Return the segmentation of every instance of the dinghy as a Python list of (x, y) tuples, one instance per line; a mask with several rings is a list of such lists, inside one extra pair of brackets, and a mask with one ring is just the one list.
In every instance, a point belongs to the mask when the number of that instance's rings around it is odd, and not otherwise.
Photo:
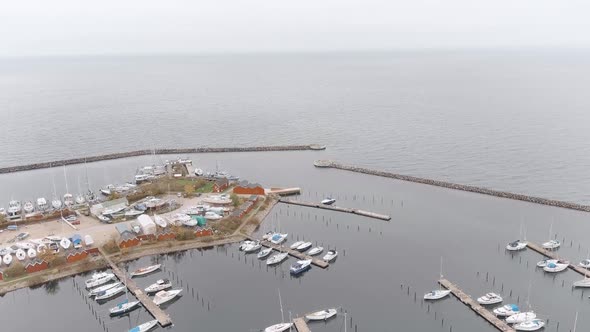
[(517, 324), (532, 320), (536, 318), (536, 314), (532, 311), (527, 311), (529, 312), (521, 312), (517, 314), (510, 316), (505, 321), (509, 324)]
[(180, 294), (182, 291), (182, 289), (173, 289), (175, 290), (166, 291), (164, 290), (157, 293), (156, 294), (153, 300), (154, 303), (159, 306), (160, 305), (170, 301)]
[(157, 264), (155, 265), (149, 266), (138, 269), (131, 273), (131, 277), (142, 276), (148, 274), (157, 270), (160, 269), (161, 265), (162, 264)]
[(8, 255), (4, 255), (2, 259), (3, 263), (8, 266), (9, 265), (10, 265), (13, 259), (11, 254), (6, 254)]
[(301, 245), (306, 242), (302, 241), (297, 241), (293, 243), (290, 247), (290, 249), (296, 249)]
[(503, 306), (495, 308), (493, 312), (496, 316), (503, 317), (508, 317), (519, 313), (520, 311), (519, 307), (515, 304), (508, 304)]
[(111, 273), (103, 273), (105, 274), (99, 276), (96, 278), (92, 278), (88, 280), (85, 281), (86, 287), (87, 288), (92, 288), (97, 287), (103, 285), (107, 283), (115, 278), (115, 275)]
[(295, 249), (301, 252), (308, 250), (312, 245), (312, 242), (304, 242)]
[(129, 330), (128, 332), (146, 332), (150, 330), (158, 324), (158, 321), (156, 320), (152, 320), (145, 323), (139, 325)]
[(34, 249), (32, 248), (27, 250), (27, 256), (32, 259), (36, 257), (37, 255), (37, 251)]
[(506, 246), (506, 250), (511, 251), (518, 251), (523, 250), (527, 247), (528, 243), (524, 241), (518, 240), (515, 241), (510, 243)]
[(272, 253), (272, 248), (264, 248), (266, 249), (262, 249), (257, 255), (257, 258), (260, 259), (264, 259)]
[(281, 332), (285, 331), (289, 329), (293, 326), (293, 323), (279, 323), (265, 328), (264, 332)]
[(482, 296), (477, 299), (477, 302), (484, 305), (496, 304), (502, 302), (503, 298), (497, 294), (495, 293), (487, 293), (486, 295)]
[(546, 322), (540, 319), (532, 319), (534, 320), (527, 321), (514, 325), (514, 329), (518, 331), (535, 331), (540, 329), (544, 327)]
[(286, 233), (276, 233), (271, 237), (270, 242), (271, 242), (275, 244), (280, 244), (287, 240), (288, 234)]
[(159, 279), (153, 284), (144, 289), (146, 293), (153, 293), (161, 291), (169, 288), (173, 286), (172, 285), (171, 282), (167, 279)]
[(321, 247), (315, 247), (309, 250), (307, 254), (310, 256), (315, 256), (321, 254), (323, 252), (324, 248), (320, 246)]
[(275, 265), (280, 263), (284, 261), (288, 257), (288, 253), (279, 253), (270, 257), (266, 262), (267, 265)]
[(337, 201), (333, 198), (329, 197), (326, 198), (321, 201), (322, 204), (327, 205), (331, 205)]
[(130, 302), (126, 300), (116, 305), (118, 306), (109, 309), (110, 314), (111, 316), (120, 315), (127, 313), (139, 307), (140, 301), (134, 301)]
[(565, 270), (569, 267), (569, 263), (561, 262), (562, 261), (558, 261), (554, 263), (548, 263), (543, 269), (545, 272), (554, 273), (560, 272)]
[(26, 254), (24, 250), (19, 248), (15, 253), (16, 258), (20, 261), (22, 261), (26, 258)]
[(127, 289), (125, 285), (119, 285), (121, 286), (114, 287), (102, 292), (101, 292), (96, 295), (96, 301), (101, 301), (109, 299), (118, 295), (122, 293)]
[(329, 262), (333, 261), (338, 255), (338, 252), (335, 250), (329, 250), (325, 256), (323, 258), (324, 261)]
[(441, 299), (449, 295), (452, 292), (449, 290), (445, 290), (442, 289), (438, 290), (434, 290), (430, 292), (425, 294), (424, 297), (425, 300), (436, 300)]
[(337, 310), (333, 308), (329, 308), (331, 309), (327, 309), (311, 313), (305, 316), (307, 320), (313, 321), (322, 320), (326, 320), (333, 317), (337, 315)]
[(70, 240), (66, 238), (62, 238), (60, 241), (60, 246), (64, 249), (69, 249), (71, 245), (71, 241)]
[(560, 241), (556, 240), (550, 240), (550, 241), (543, 243), (542, 246), (544, 249), (553, 250), (554, 250), (559, 248), (561, 244)]
[(311, 264), (312, 260), (300, 260), (293, 264), (290, 268), (290, 274), (293, 275), (298, 275), (310, 269), (311, 269)]
[(88, 296), (91, 297), (98, 295), (100, 293), (112, 288), (120, 286), (123, 283), (119, 282), (116, 282), (108, 284), (92, 289), (89, 293)]
[(166, 228), (168, 223), (167, 222), (164, 218), (156, 214), (154, 214), (153, 217), (154, 220), (157, 225), (163, 228)]

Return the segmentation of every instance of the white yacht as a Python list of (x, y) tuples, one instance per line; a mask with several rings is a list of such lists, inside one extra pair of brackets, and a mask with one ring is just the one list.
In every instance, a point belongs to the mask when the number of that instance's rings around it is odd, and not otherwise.
[(501, 306), (494, 309), (493, 312), (496, 316), (503, 317), (507, 317), (520, 313), (520, 310), (517, 304), (508, 304), (507, 305)]
[(281, 263), (283, 261), (288, 258), (288, 253), (279, 253), (270, 257), (266, 262), (267, 265), (273, 265)]
[(338, 252), (335, 250), (329, 250), (323, 258), (324, 261), (329, 262), (333, 261), (338, 255)]
[(527, 247), (528, 243), (525, 241), (518, 240), (511, 242), (506, 246), (506, 250), (511, 251), (518, 251), (523, 250)]
[(63, 203), (66, 207), (70, 207), (74, 205), (74, 198), (72, 194), (68, 193), (65, 193), (63, 197)]
[(58, 210), (62, 208), (62, 201), (56, 197), (51, 202), (52, 207), (56, 210)]
[(30, 213), (34, 212), (35, 209), (34, 204), (30, 201), (28, 201), (24, 203), (23, 207), (23, 211), (26, 213)]
[(582, 261), (579, 264), (579, 266), (584, 267), (582, 268), (590, 269), (590, 259), (586, 259)]
[(270, 243), (271, 242), (275, 244), (280, 244), (287, 240), (288, 234), (286, 233), (274, 233), (270, 239)]
[(495, 304), (499, 303), (503, 301), (503, 298), (499, 295), (495, 293), (490, 292), (485, 295), (478, 298), (477, 301), (479, 303), (485, 305)]
[(170, 301), (179, 295), (182, 291), (182, 289), (175, 289), (173, 290), (167, 291), (163, 290), (157, 293), (156, 294), (153, 300), (154, 303), (159, 306), (160, 305)]
[(146, 288), (145, 287), (145, 292), (148, 293), (153, 293), (161, 291), (172, 287), (172, 285), (169, 279), (159, 279), (153, 284), (152, 284)]
[(8, 205), (7, 212), (7, 216), (10, 218), (20, 216), (22, 209), (21, 202), (16, 200), (11, 200)]
[(540, 329), (544, 327), (546, 323), (543, 320), (539, 319), (532, 319), (534, 320), (527, 321), (514, 325), (514, 329), (518, 331), (535, 331)]
[(129, 330), (128, 332), (146, 332), (150, 330), (155, 327), (158, 323), (158, 320), (152, 320), (145, 323), (139, 325)]
[(47, 200), (43, 197), (41, 197), (36, 200), (37, 209), (42, 212), (46, 211), (49, 208)]
[(436, 300), (441, 299), (449, 295), (452, 292), (449, 290), (440, 289), (438, 290), (433, 290), (428, 293), (425, 294), (423, 298), (425, 299), (423, 300)]
[(311, 313), (306, 315), (305, 318), (311, 321), (324, 320), (324, 321), (337, 315), (337, 310), (334, 308), (329, 308), (331, 309), (327, 309)]
[(272, 252), (272, 248), (265, 248), (258, 252), (257, 257), (259, 259), (264, 259), (269, 256)]
[(307, 250), (312, 247), (312, 242), (305, 242), (301, 244), (295, 249), (302, 252)]
[(290, 247), (290, 249), (296, 249), (305, 242), (303, 241), (297, 241), (293, 243)]
[(80, 204), (80, 205), (85, 203), (86, 201), (86, 200), (83, 194), (78, 194), (75, 199), (76, 204)]
[(310, 256), (313, 256), (321, 254), (323, 252), (324, 248), (320, 246), (316, 247), (315, 247), (309, 250), (307, 254)]
[(566, 270), (569, 266), (569, 262), (561, 260), (557, 260), (559, 261), (549, 263), (542, 269), (546, 272), (554, 273), (559, 272)]
[(509, 324), (517, 324), (532, 320), (536, 318), (536, 314), (532, 311), (527, 311), (529, 312), (522, 312), (509, 316), (505, 321)]
[(540, 261), (536, 264), (537, 267), (542, 268), (546, 267), (547, 265), (551, 263), (555, 263), (559, 261), (556, 259), (544, 259)]
[(550, 240), (542, 244), (542, 247), (545, 249), (550, 250), (554, 250), (559, 248), (561, 244), (559, 240), (553, 239), (554, 240)]
[(331, 205), (337, 201), (334, 198), (328, 197), (321, 201), (321, 204), (327, 205)]

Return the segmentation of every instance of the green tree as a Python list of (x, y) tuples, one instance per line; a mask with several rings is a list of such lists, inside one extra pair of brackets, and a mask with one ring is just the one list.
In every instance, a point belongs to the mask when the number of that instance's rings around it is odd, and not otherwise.
[(240, 203), (238, 195), (237, 195), (234, 193), (233, 192), (230, 196), (230, 198), (232, 201), (234, 207), (238, 207)]

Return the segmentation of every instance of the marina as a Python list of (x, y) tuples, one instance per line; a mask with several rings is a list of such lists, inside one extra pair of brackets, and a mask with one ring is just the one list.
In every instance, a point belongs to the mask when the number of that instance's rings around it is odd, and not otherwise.
[[(291, 256), (296, 258), (300, 260), (311, 260), (311, 263), (314, 265), (324, 269), (328, 267), (329, 263), (325, 261), (318, 258), (307, 255), (303, 252), (281, 245), (275, 244), (265, 240), (261, 240), (260, 243), (263, 247), (271, 248), (279, 252), (287, 253)], [(251, 242), (255, 240), (252, 238), (248, 237)]]
[(302, 206), (321, 209), (336, 211), (338, 212), (349, 213), (371, 218), (389, 221), (391, 218), (390, 216), (362, 210), (357, 209), (345, 208), (331, 205), (327, 205), (319, 203), (304, 202), (300, 201), (285, 199), (279, 199), (280, 204), (281, 203)]
[[(555, 259), (556, 260), (560, 258), (558, 254), (554, 251), (550, 251), (545, 249), (540, 245), (529, 241), (527, 246), (534, 251), (542, 255), (551, 259)], [(568, 267), (572, 270), (586, 277), (590, 277), (590, 272), (589, 270), (570, 261), (570, 262)]]

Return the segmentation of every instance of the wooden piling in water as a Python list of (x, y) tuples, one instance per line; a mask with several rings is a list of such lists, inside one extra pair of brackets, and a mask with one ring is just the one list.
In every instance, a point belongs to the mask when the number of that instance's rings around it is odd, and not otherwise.
[(443, 278), (438, 281), (442, 286), (451, 291), (451, 293), (463, 303), (472, 309), (478, 315), (483, 318), (499, 330), (506, 332), (514, 332), (515, 330), (509, 326), (506, 322), (502, 320), (497, 317), (491, 312), (481, 305), (467, 294), (461, 290), (458, 286)]
[[(540, 245), (532, 242), (528, 242), (527, 247), (537, 252), (542, 255), (551, 259), (559, 259), (557, 254), (553, 251), (550, 251), (545, 249)], [(578, 266), (574, 264), (570, 261), (569, 268), (578, 273), (584, 276), (586, 276), (590, 277), (590, 271), (580, 266)]]
[(392, 219), (390, 216), (362, 210), (341, 207), (321, 204), (322, 203), (315, 203), (299, 201), (284, 199), (279, 199), (279, 202), (282, 203), (295, 205), (307, 207), (316, 208), (335, 211), (339, 212), (350, 213), (359, 215), (371, 218), (379, 219), (388, 221)]

